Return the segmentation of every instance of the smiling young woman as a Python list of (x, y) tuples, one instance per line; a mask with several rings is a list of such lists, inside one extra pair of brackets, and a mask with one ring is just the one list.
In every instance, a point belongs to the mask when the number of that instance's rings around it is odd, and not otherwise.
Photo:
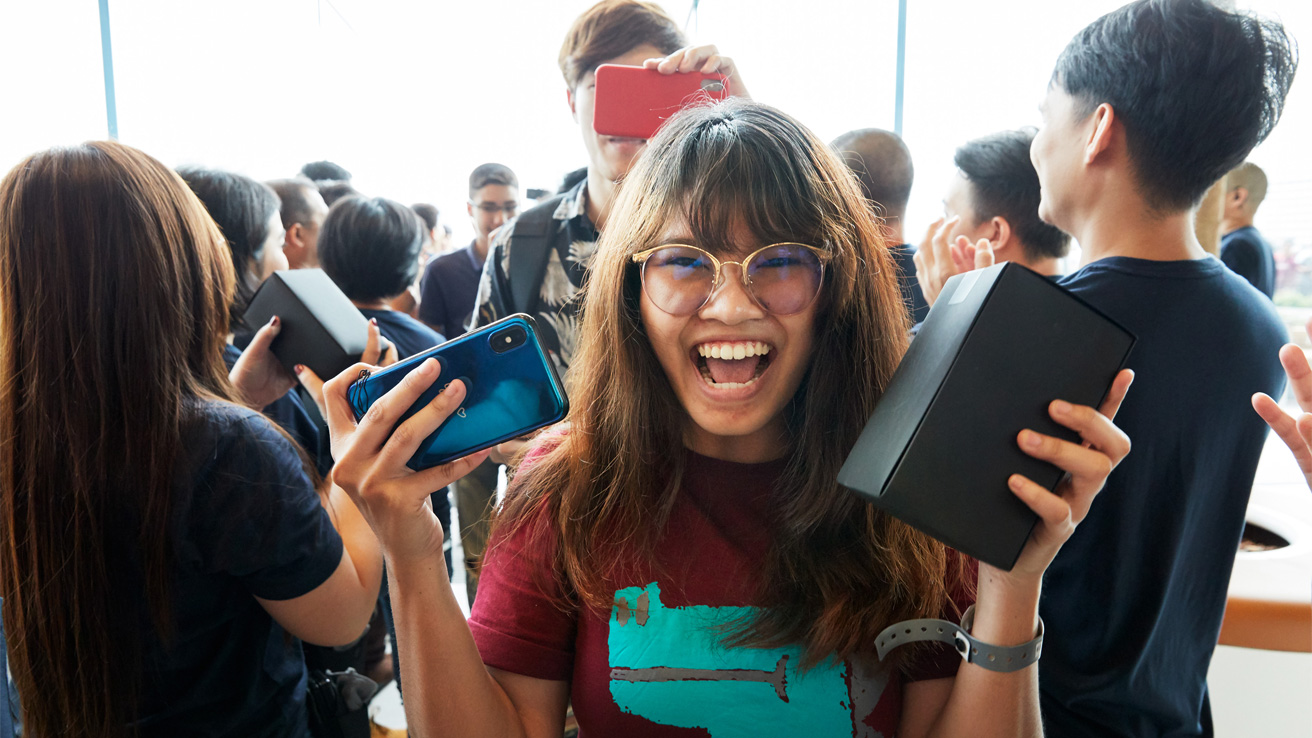
[(943, 545), (855, 499), (836, 483), (837, 473), (905, 351), (908, 323), (890, 254), (850, 172), (823, 143), (789, 116), (759, 103), (733, 101), (682, 112), (663, 128), (626, 179), (591, 267), (579, 350), (570, 377), (573, 409), (567, 423), (537, 439), (511, 484), (483, 569), (479, 597), (467, 626), (448, 588), (437, 581), (441, 532), (422, 502), (431, 486), (465, 472), (477, 457), (415, 475), (402, 466), (415, 445), (458, 405), (464, 387), (457, 382), (392, 434), (396, 420), (437, 374), (431, 366), (375, 405), (379, 413), (355, 426), (343, 402), (349, 371), (327, 385), (338, 482), (361, 502), (385, 548), (407, 684), (421, 684), (407, 704), (409, 725), (425, 730), (458, 729), (465, 735), (557, 736), (569, 701), (585, 735), (677, 736), (692, 728), (714, 735), (1039, 735), (1035, 669), (999, 673), (961, 661), (950, 647), (904, 647), (881, 663), (873, 653), (876, 634), (892, 623), (915, 618), (957, 618), (975, 600), (974, 638), (1011, 647), (1035, 639), (1040, 577), (1129, 444), (1109, 419), (1129, 383), (1120, 376), (1103, 411), (1054, 403), (1052, 417), (1081, 433), (1091, 448), (1023, 431), (1024, 450), (1072, 473), (1060, 498), (1017, 476), (1010, 485), (1043, 518), (1012, 572), (977, 568)]

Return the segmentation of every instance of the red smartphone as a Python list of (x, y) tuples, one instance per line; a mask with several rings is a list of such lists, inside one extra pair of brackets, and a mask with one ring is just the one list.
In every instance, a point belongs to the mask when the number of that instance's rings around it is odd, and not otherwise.
[(601, 135), (629, 138), (651, 139), (664, 122), (688, 105), (707, 99), (721, 101), (730, 95), (730, 80), (723, 74), (681, 73), (665, 75), (654, 69), (619, 65), (602, 65), (596, 69), (596, 84), (594, 108), (594, 130)]

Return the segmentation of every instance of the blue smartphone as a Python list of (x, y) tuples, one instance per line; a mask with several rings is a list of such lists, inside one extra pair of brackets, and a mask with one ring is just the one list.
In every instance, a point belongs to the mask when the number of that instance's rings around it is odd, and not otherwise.
[(364, 416), (372, 404), (397, 385), (415, 367), (432, 356), (440, 362), (440, 376), (403, 415), (398, 424), (428, 405), (446, 385), (458, 378), (466, 385), (466, 396), (460, 408), (423, 441), (407, 465), (416, 471), (443, 464), (562, 420), (568, 414), (568, 398), (550, 357), (540, 344), (532, 317), (517, 313), (374, 373), (365, 372), (348, 388), (348, 400), (357, 422)]

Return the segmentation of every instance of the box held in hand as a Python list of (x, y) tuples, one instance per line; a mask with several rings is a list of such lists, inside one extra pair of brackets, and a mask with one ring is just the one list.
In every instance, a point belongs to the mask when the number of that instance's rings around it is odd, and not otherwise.
[(1131, 333), (1049, 279), (1011, 262), (954, 276), (945, 285), (840, 472), (839, 482), (903, 521), (966, 554), (1008, 571), (1013, 567), (1038, 517), (1009, 490), (1008, 478), (1016, 472), (1053, 491), (1065, 474), (1055, 466), (1022, 453), (1016, 439), (1022, 428), (1077, 442), (1078, 434), (1051, 420), (1047, 409), (1054, 399), (1098, 408), (1136, 341)]
[(272, 345), (272, 352), (290, 372), (296, 364), (305, 365), (326, 381), (358, 362), (365, 349), (368, 332), (368, 322), (349, 299), (321, 269), (299, 269), (276, 272), (266, 280), (252, 299), (244, 317), (250, 327), (257, 329), (276, 315), (281, 319), (281, 330)]

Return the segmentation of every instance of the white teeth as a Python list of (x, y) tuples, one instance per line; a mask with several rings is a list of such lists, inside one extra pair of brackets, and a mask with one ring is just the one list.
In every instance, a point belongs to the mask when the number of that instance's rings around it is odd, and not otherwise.
[(713, 358), (731, 360), (739, 360), (754, 356), (762, 356), (768, 354), (772, 348), (770, 344), (757, 341), (755, 342), (731, 343), (715, 343), (701, 344), (696, 347), (698, 355), (705, 358)]

